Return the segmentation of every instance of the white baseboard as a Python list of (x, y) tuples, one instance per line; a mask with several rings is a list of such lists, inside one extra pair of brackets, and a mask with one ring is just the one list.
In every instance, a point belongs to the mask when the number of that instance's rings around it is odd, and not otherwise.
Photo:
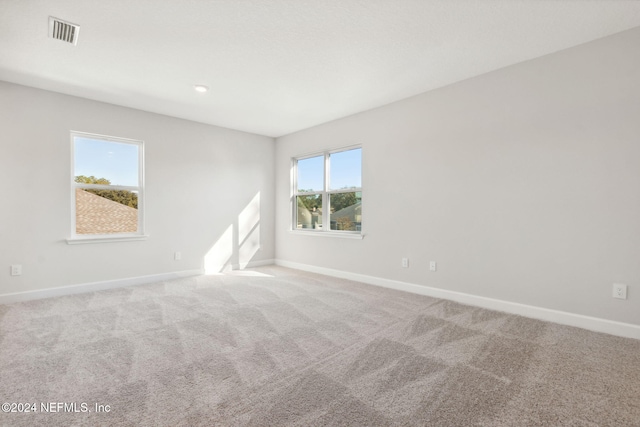
[[(38, 290), (6, 294), (0, 294), (0, 304), (6, 304), (31, 300), (62, 296), (97, 291), (137, 285), (145, 284), (201, 275), (205, 274), (204, 269), (196, 269), (152, 275), (104, 281)], [(274, 264), (273, 258), (268, 260), (252, 261), (242, 266), (239, 264), (220, 266), (220, 271), (225, 271), (229, 269), (234, 270), (257, 267)]]
[(225, 264), (213, 266), (209, 266), (203, 270), (203, 274), (220, 274), (229, 271), (242, 270), (246, 268), (253, 268), (267, 265), (271, 265), (275, 264), (275, 259), (266, 259), (268, 260), (251, 261), (247, 263), (239, 264)]
[(0, 304), (6, 304), (31, 300), (62, 296), (97, 291), (151, 283), (187, 277), (195, 276), (203, 274), (203, 270), (197, 269), (195, 270), (189, 270), (130, 278), (112, 280), (60, 287), (6, 294), (0, 295)]
[(233, 264), (232, 267), (233, 270), (239, 270), (247, 268), (252, 268), (269, 265), (274, 265), (276, 260), (272, 259), (266, 259), (268, 260), (251, 261), (243, 265), (239, 264)]
[(275, 264), (281, 266), (350, 280), (427, 296), (450, 300), (465, 304), (556, 323), (628, 338), (640, 339), (640, 325), (631, 324), (539, 307), (463, 293), (398, 281), (386, 279), (365, 275), (292, 262), (276, 259)]

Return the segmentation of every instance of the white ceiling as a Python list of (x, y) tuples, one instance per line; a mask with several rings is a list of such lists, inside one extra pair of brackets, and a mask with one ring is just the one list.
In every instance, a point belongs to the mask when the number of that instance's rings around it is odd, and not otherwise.
[[(0, 80), (8, 81), (201, 122), (276, 137), (408, 97), (487, 72), (626, 30), (640, 25), (640, 0), (187, 0), (0, 0)], [(49, 15), (81, 25), (78, 46), (47, 37)], [(203, 95), (192, 90), (194, 84), (206, 84), (211, 90)]]

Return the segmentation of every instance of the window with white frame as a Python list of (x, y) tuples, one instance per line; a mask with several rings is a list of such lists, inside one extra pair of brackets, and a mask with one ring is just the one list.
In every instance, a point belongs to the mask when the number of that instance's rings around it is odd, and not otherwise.
[(336, 232), (349, 233), (361, 233), (362, 221), (362, 186), (361, 182), (362, 168), (362, 147), (350, 147), (343, 149), (323, 152), (293, 159), (293, 193), (292, 197), (293, 211), (293, 230), (300, 230)]
[(144, 169), (144, 153), (142, 141), (77, 132), (71, 132), (72, 154), (72, 177), (71, 181), (72, 201), (72, 229), (70, 242), (135, 239), (144, 237)]

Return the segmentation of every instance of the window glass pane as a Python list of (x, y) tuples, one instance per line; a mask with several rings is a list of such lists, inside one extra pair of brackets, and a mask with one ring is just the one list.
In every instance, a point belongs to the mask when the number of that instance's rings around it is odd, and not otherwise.
[(139, 186), (138, 164), (139, 148), (137, 144), (132, 144), (93, 139), (85, 137), (74, 137), (74, 154), (75, 158), (74, 173), (77, 182), (92, 184), (106, 184), (128, 186)]
[(324, 191), (324, 155), (315, 157), (299, 160), (297, 162), (297, 191), (300, 192)]
[(362, 149), (359, 148), (351, 150), (330, 154), (330, 189), (335, 190), (361, 188), (361, 157)]
[(134, 233), (138, 231), (138, 198), (135, 192), (116, 190), (87, 190), (76, 188), (76, 234), (103, 234), (126, 233)]
[[(110, 186), (114, 189), (92, 188), (75, 188), (75, 235), (101, 235), (141, 233), (143, 229), (138, 212), (142, 188), (139, 174), (142, 151), (140, 143), (132, 143), (103, 139), (98, 136), (73, 134), (74, 163), (74, 183), (93, 185)], [(114, 188), (114, 186), (133, 187), (127, 190)]]
[(296, 228), (301, 229), (322, 229), (322, 195), (305, 195), (305, 196), (296, 196), (297, 210), (297, 223)]
[(348, 192), (344, 193), (329, 194), (331, 211), (330, 220), (330, 230), (356, 231), (360, 231), (362, 218), (361, 199), (361, 192)]

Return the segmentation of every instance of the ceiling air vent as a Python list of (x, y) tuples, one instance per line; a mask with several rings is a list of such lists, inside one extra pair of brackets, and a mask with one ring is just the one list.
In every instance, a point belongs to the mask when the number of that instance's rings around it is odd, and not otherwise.
[(50, 16), (49, 19), (49, 37), (76, 45), (77, 45), (78, 37), (80, 26), (75, 24), (70, 23)]

